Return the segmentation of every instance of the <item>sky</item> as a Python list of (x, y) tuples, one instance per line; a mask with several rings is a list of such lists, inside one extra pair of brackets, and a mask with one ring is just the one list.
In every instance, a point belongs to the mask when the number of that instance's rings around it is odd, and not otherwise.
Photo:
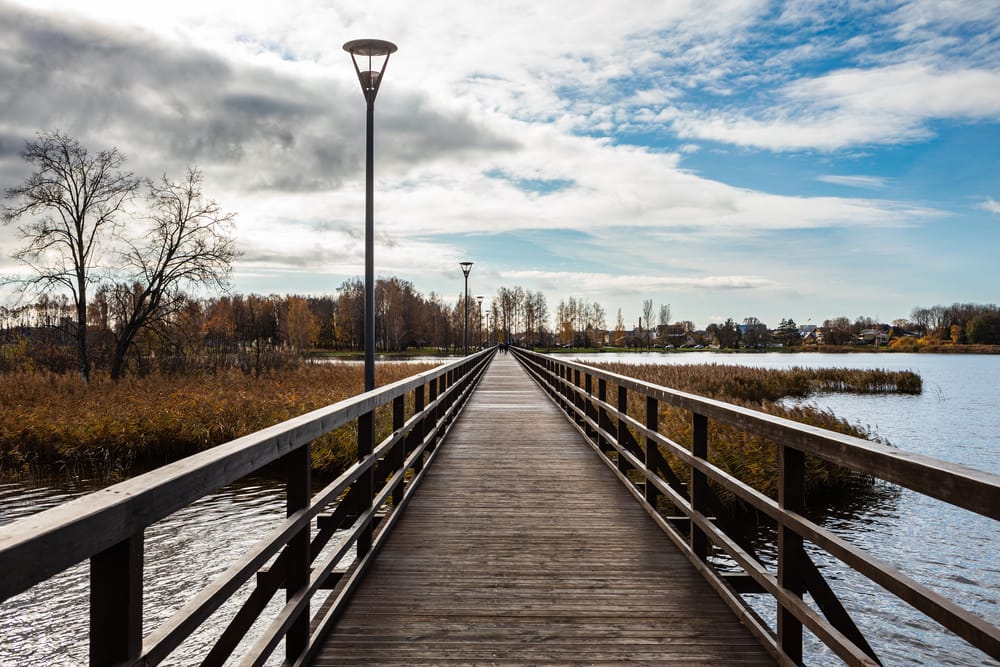
[[(637, 325), (644, 299), (670, 305), (672, 317), (699, 325), (754, 317), (775, 327), (784, 317), (803, 324), (835, 317), (907, 318), (914, 308), (959, 302), (1000, 303), (1000, 0), (833, 1), (673, 0), (631, 7), (595, 0), (477, 3), (337, 0), (127, 2), (123, 0), (0, 0), (0, 188), (15, 186), (31, 172), (20, 151), (39, 131), (59, 129), (95, 151), (117, 146), (136, 175), (181, 178), (189, 165), (203, 171), (205, 193), (237, 216), (234, 292), (332, 294), (346, 280), (364, 274), (365, 104), (345, 41), (373, 37), (395, 43), (375, 106), (375, 273), (410, 280), (418, 290), (454, 302), (465, 288), (459, 262), (473, 261), (468, 290), (490, 298), (501, 285), (545, 293), (551, 313), (569, 296), (603, 305), (612, 328), (619, 308), (626, 324)], [(22, 270), (9, 256), (23, 243), (8, 225), (0, 229), (0, 274)]]

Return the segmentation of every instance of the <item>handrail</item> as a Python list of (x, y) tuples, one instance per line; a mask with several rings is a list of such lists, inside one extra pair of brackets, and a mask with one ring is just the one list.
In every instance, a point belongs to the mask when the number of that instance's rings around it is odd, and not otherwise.
[[(999, 476), (715, 400), (663, 387), (594, 367), (512, 347), (516, 358), (558, 405), (665, 532), (778, 660), (785, 663), (802, 664), (802, 628), (807, 628), (849, 665), (879, 665), (879, 659), (804, 548), (807, 540), (996, 659), (1000, 659), (1000, 628), (994, 625), (803, 516), (804, 456), (811, 455), (1000, 521), (1000, 480)], [(708, 461), (708, 419), (772, 440), (778, 448), (778, 501), (773, 500)], [(723, 488), (741, 501), (778, 524), (777, 572), (770, 571), (722, 518), (719, 499), (708, 482)], [(662, 403), (691, 413), (693, 431), (691, 447), (682, 446), (659, 432), (659, 410)], [(773, 632), (738, 594), (740, 589), (769, 593), (777, 602), (777, 633)], [(722, 573), (709, 561), (710, 543), (727, 553), (744, 571), (743, 579)], [(665, 452), (689, 468), (691, 485), (684, 484), (665, 458)], [(630, 400), (637, 396), (646, 404), (644, 422), (627, 414)], [(664, 517), (656, 507), (661, 495), (684, 517)], [(822, 614), (802, 601), (808, 591)], [(614, 404), (607, 398), (613, 389), (618, 395)]]
[[(257, 587), (204, 662), (222, 665), (278, 589), (285, 588), (288, 602), (266, 633), (243, 660), (247, 664), (261, 664), (284, 636), (288, 662), (301, 661), (313, 651), (338, 610), (324, 610), (325, 622), (310, 630), (309, 600), (315, 591), (336, 579), (333, 569), (353, 546), (357, 550), (353, 571), (364, 570), (436, 453), (436, 444), (443, 438), (493, 358), (494, 347), (374, 390), (332, 404), (1, 527), (0, 541), (0, 602), (89, 558), (91, 563), (90, 664), (156, 664), (165, 658), (244, 583), (257, 574)], [(224, 486), (280, 460), (287, 470), (287, 519), (158, 628), (142, 638), (143, 530), (179, 509)], [(359, 460), (314, 496), (311, 489), (309, 444), (317, 438), (356, 420), (359, 434)], [(392, 407), (392, 432), (369, 453), (363, 441), (372, 439), (377, 408)], [(312, 562), (335, 533), (345, 538), (342, 546), (318, 564)], [(265, 573), (260, 568), (279, 551), (278, 558)], [(317, 516), (321, 521), (314, 536), (310, 526)]]

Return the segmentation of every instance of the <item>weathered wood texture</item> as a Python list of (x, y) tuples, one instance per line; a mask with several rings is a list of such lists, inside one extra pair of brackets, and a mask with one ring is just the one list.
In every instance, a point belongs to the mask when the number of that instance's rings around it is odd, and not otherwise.
[(774, 664), (772, 659), (653, 522), (585, 442), (510, 356), (497, 356), (445, 443), (437, 459), (316, 659), (315, 665), (382, 664), (712, 664)]

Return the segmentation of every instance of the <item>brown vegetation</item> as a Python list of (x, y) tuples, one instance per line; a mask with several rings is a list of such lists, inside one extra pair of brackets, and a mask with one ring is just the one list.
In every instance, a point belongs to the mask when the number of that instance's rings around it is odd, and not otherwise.
[[(0, 477), (41, 477), (67, 473), (85, 477), (112, 480), (184, 457), (359, 393), (363, 388), (362, 365), (348, 363), (307, 364), (292, 370), (263, 373), (258, 377), (234, 370), (214, 374), (130, 376), (115, 384), (105, 375), (95, 375), (89, 385), (83, 385), (75, 375), (40, 372), (5, 374), (0, 390)], [(354, 428), (346, 428), (318, 440), (313, 451), (314, 469), (336, 473), (355, 458)], [(430, 368), (434, 364), (377, 364), (377, 382), (386, 384)]]
[[(775, 370), (738, 366), (712, 365), (639, 365), (616, 363), (596, 363), (597, 367), (654, 384), (750, 407), (765, 412), (836, 432), (864, 438), (873, 437), (866, 430), (837, 417), (829, 412), (806, 406), (787, 407), (776, 402), (785, 397), (804, 397), (817, 392), (898, 393), (920, 393), (922, 380), (915, 373), (904, 371), (793, 368), (788, 370)], [(722, 424), (712, 423), (709, 434), (709, 460), (723, 470), (773, 498), (777, 497), (777, 447), (773, 442)], [(806, 492), (814, 497), (839, 492), (869, 481), (850, 471), (810, 456), (806, 460)], [(687, 447), (691, 441), (691, 420), (689, 412), (662, 406), (659, 417), (660, 433)], [(686, 469), (679, 461), (670, 457), (672, 467), (680, 473)], [(734, 500), (729, 494), (717, 489), (725, 502)], [(634, 418), (644, 420), (636, 404)]]

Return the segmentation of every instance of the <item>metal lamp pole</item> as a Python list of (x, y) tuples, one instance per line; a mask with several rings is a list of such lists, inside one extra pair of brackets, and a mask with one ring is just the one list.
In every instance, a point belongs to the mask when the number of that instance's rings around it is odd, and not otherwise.
[(464, 304), (465, 308), (464, 343), (464, 354), (468, 356), (468, 322), (469, 312), (468, 277), (470, 273), (473, 262), (465, 261), (460, 263), (465, 280), (465, 293)]
[[(374, 297), (374, 213), (373, 209), (374, 179), (374, 104), (390, 55), (397, 50), (397, 45), (387, 41), (374, 39), (361, 39), (347, 42), (343, 46), (344, 50), (350, 53), (365, 98), (367, 109), (366, 136), (366, 207), (365, 230), (365, 329), (364, 369), (365, 391), (372, 391), (375, 387), (374, 352), (375, 348)], [(380, 70), (372, 69), (372, 57), (384, 57)], [(362, 70), (358, 62), (358, 56), (367, 57), (366, 69)]]
[[(342, 47), (351, 55), (367, 106), (366, 133), (366, 207), (365, 230), (365, 312), (364, 387), (366, 392), (375, 390), (375, 366), (374, 361), (375, 337), (374, 294), (375, 290), (374, 271), (374, 216), (373, 207), (374, 175), (374, 104), (390, 55), (397, 50), (396, 45), (387, 41), (372, 39), (347, 41)], [(375, 435), (374, 410), (358, 416), (357, 453), (359, 462), (374, 452)], [(357, 492), (356, 506), (359, 514), (370, 507), (374, 493), (374, 465), (366, 473), (362, 474), (352, 490)], [(369, 521), (359, 533), (356, 544), (357, 553), (360, 558), (371, 549), (373, 538), (373, 525)], [(372, 58), (383, 58), (379, 71), (373, 68)], [(358, 62), (358, 56), (367, 57), (366, 67), (363, 71)], [(304, 619), (304, 634), (307, 641), (309, 628), (307, 614)], [(309, 554), (308, 530), (306, 534), (305, 553)], [(295, 591), (288, 585), (287, 593), (290, 597)], [(286, 649), (292, 662), (292, 653), (287, 650), (290, 644), (286, 641)]]
[(478, 334), (477, 339), (478, 343), (477, 347), (481, 349), (483, 347), (482, 334), (482, 303), (484, 299), (484, 296), (480, 295), (475, 297), (478, 305)]

